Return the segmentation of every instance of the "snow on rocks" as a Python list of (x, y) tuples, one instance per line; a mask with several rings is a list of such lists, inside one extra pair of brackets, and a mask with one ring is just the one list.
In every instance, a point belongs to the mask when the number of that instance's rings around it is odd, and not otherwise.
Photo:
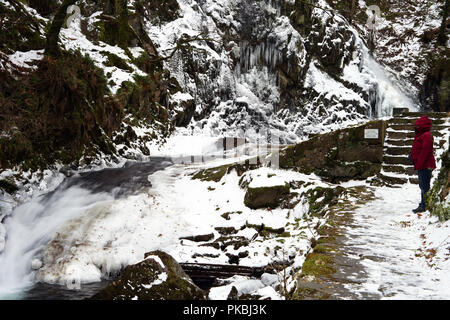
[[(247, 266), (264, 266), (284, 260), (289, 256), (293, 262), (292, 268), (300, 268), (314, 235), (308, 227), (310, 223), (317, 225), (317, 218), (307, 220), (307, 206), (300, 204), (293, 209), (251, 210), (244, 205), (245, 190), (239, 187), (239, 177), (234, 170), (217, 182), (211, 181), (192, 180), (192, 174), (199, 168), (176, 165), (163, 171), (159, 171), (149, 177), (153, 186), (148, 193), (143, 193), (112, 201), (107, 201), (94, 206), (85, 213), (67, 222), (57, 230), (57, 235), (43, 251), (43, 264), (36, 276), (42, 281), (63, 284), (75, 280), (81, 283), (99, 281), (105, 277), (113, 276), (125, 267), (142, 261), (145, 253), (151, 250), (161, 249), (172, 255), (177, 262), (189, 262), (227, 264), (238, 256), (239, 265)], [(265, 178), (270, 185), (270, 179), (314, 181), (314, 177), (288, 171), (260, 168), (251, 173), (256, 177)], [(274, 277), (265, 276), (265, 279), (250, 283), (248, 288), (242, 284), (243, 295), (275, 284)], [(179, 239), (184, 237), (211, 233), (215, 236), (213, 240), (197, 242)], [(268, 288), (256, 295), (274, 298), (274, 292)], [(260, 234), (256, 226), (266, 225), (266, 233)], [(225, 228), (232, 230), (230, 235), (221, 234)], [(274, 233), (270, 230), (282, 230)]]
[(169, 255), (161, 251), (154, 251), (147, 254), (147, 258), (136, 264), (127, 266), (121, 273), (121, 275), (112, 283), (93, 296), (92, 299), (109, 300), (204, 300), (206, 297), (205, 293), (193, 283), (191, 279), (186, 275), (179, 264)]

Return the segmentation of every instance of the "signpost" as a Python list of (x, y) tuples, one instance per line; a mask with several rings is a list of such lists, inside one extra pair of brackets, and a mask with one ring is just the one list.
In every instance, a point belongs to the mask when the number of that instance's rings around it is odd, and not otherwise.
[(379, 129), (365, 129), (364, 132), (364, 138), (367, 139), (379, 139)]

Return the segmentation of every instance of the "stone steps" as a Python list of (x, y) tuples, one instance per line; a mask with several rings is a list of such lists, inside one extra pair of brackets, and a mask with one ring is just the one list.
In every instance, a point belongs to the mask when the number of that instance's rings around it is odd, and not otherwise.
[[(393, 147), (398, 147), (411, 148), (414, 140), (412, 139), (389, 139), (389, 138), (385, 140), (385, 144), (386, 148)], [(434, 146), (435, 148), (439, 148), (447, 142), (443, 139), (434, 139)]]
[[(390, 129), (395, 130), (405, 130), (414, 132), (414, 124), (390, 124), (389, 127)], [(442, 125), (434, 125), (434, 122), (433, 125), (431, 129), (431, 132), (438, 132), (446, 128), (448, 126)]]
[(434, 145), (435, 149), (442, 147), (445, 144), (447, 137), (445, 129), (450, 127), (447, 117), (450, 117), (450, 113), (442, 113), (404, 112), (387, 121), (388, 126), (386, 134), (382, 167), (379, 177), (386, 182), (391, 185), (403, 184), (407, 183), (418, 184), (417, 172), (409, 162), (408, 158), (415, 136), (414, 127), (414, 123), (420, 116), (427, 115), (431, 120), (433, 125), (431, 131), (434, 138)]
[(407, 118), (410, 117), (414, 118), (418, 118), (425, 115), (429, 117), (431, 119), (436, 119), (449, 118), (450, 116), (450, 112), (405, 112), (401, 114), (402, 119), (403, 118)]
[[(398, 139), (396, 140), (403, 139), (411, 139), (413, 140), (415, 136), (415, 132), (413, 131), (387, 131), (387, 138), (390, 139)], [(441, 131), (430, 130), (435, 139), (438, 138), (440, 138), (444, 136), (444, 133)]]
[(409, 147), (411, 148), (413, 143), (413, 139), (402, 139), (394, 140), (387, 138), (385, 141), (385, 145), (389, 145), (402, 147)]
[(382, 167), (383, 171), (386, 172), (390, 172), (400, 174), (404, 174), (412, 176), (416, 174), (416, 171), (415, 171), (413, 166), (392, 165), (391, 165), (383, 164)]
[[(418, 119), (416, 118), (394, 118), (389, 120), (388, 119), (388, 124), (391, 125), (406, 125), (411, 124), (409, 125), (414, 125), (414, 122)], [(441, 125), (445, 124), (446, 120), (447, 119), (433, 119), (429, 118), (432, 120), (433, 126), (437, 125)]]
[(399, 164), (406, 165), (410, 165), (409, 161), (407, 157), (397, 156), (385, 156), (387, 155), (383, 156), (383, 164), (389, 164), (387, 165), (394, 164)]
[(389, 156), (393, 155), (392, 156), (404, 155), (408, 156), (411, 150), (411, 148), (409, 147), (387, 147), (384, 154)]

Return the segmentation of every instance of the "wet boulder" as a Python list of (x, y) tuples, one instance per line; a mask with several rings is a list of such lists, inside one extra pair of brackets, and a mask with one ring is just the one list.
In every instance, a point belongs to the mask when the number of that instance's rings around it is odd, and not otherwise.
[(174, 258), (167, 254), (161, 251), (155, 251), (145, 254), (144, 260), (136, 264), (128, 266), (123, 270), (118, 278), (111, 284), (92, 297), (95, 300), (205, 300), (206, 296), (205, 292), (195, 285), (192, 280), (183, 270)]

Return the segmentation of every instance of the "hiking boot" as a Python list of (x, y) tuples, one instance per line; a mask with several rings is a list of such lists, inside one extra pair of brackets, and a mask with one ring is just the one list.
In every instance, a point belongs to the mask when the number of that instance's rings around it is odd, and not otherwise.
[(413, 213), (421, 213), (426, 211), (426, 209), (420, 206), (419, 207), (413, 210), (412, 209)]

